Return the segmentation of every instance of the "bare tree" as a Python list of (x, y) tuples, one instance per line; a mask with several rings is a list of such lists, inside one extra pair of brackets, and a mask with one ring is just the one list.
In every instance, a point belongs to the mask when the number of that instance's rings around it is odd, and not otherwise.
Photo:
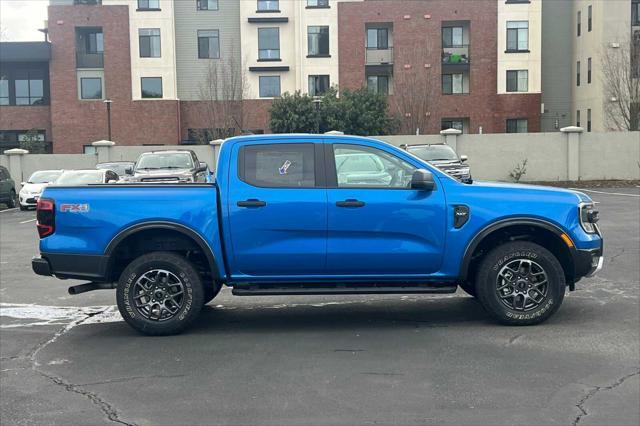
[(200, 99), (205, 103), (207, 126), (205, 134), (198, 135), (199, 143), (206, 143), (212, 139), (225, 138), (244, 133), (246, 125), (249, 121), (249, 110), (243, 101), (248, 95), (248, 85), (247, 76), (243, 69), (239, 59), (233, 57), (225, 60), (219, 59), (209, 61), (206, 79), (200, 84)]
[(640, 31), (636, 31), (632, 39), (621, 43), (619, 48), (612, 48), (606, 47), (602, 56), (602, 72), (605, 100), (604, 106), (605, 116), (611, 130), (620, 130), (635, 131), (640, 130)]
[(435, 110), (437, 99), (437, 92), (440, 88), (440, 79), (438, 78), (434, 58), (428, 56), (428, 52), (438, 51), (425, 44), (416, 43), (407, 51), (411, 52), (411, 60), (407, 62), (411, 68), (405, 68), (403, 63), (400, 67), (396, 66), (397, 71), (394, 76), (393, 95), (390, 100), (391, 111), (395, 113), (399, 119), (400, 126), (399, 130), (401, 134), (427, 133), (431, 119), (431, 112)]

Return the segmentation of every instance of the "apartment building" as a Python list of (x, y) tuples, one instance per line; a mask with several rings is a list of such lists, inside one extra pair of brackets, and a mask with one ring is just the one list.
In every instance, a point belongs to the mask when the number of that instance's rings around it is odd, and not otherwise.
[[(618, 101), (614, 94), (607, 93), (605, 86), (606, 77), (603, 72), (604, 62), (638, 69), (638, 59), (630, 57), (632, 43), (636, 43), (636, 49), (640, 52), (640, 0), (610, 0), (606, 1), (586, 0), (574, 0), (572, 4), (573, 19), (572, 80), (572, 122), (588, 131), (625, 130), (616, 124), (616, 119), (608, 115), (607, 111), (617, 115), (614, 105)], [(640, 106), (636, 106), (636, 114), (640, 115)]]
[[(602, 3), (577, 0), (558, 2), (551, 0), (173, 0), (49, 0), (48, 41), (26, 45), (6, 42), (0, 52), (0, 71), (6, 78), (0, 80), (0, 147), (15, 147), (31, 128), (45, 141), (53, 141), (52, 152), (92, 152), (91, 141), (108, 138), (106, 100), (110, 101), (112, 138), (117, 144), (154, 145), (200, 142), (242, 131), (268, 132), (268, 109), (273, 99), (294, 90), (318, 96), (333, 85), (343, 90), (365, 88), (388, 95), (391, 112), (400, 118), (402, 133), (433, 133), (452, 127), (467, 133), (531, 132), (556, 130), (576, 121), (577, 110), (591, 110), (592, 127), (603, 113), (593, 104), (597, 61), (589, 46), (614, 38), (602, 29), (630, 22), (632, 0), (610, 0), (622, 4), (618, 22), (601, 15)], [(592, 58), (592, 82), (574, 88), (577, 61), (588, 63), (584, 56)], [(582, 32), (572, 43), (574, 31), (566, 20), (575, 20), (579, 9), (583, 15)], [(591, 10), (591, 31), (587, 30), (587, 12)]]

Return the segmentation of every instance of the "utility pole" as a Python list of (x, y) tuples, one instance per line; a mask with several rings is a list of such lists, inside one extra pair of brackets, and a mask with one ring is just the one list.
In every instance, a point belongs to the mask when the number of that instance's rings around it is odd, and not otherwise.
[(106, 104), (107, 110), (108, 133), (108, 140), (112, 142), (111, 122), (111, 105), (113, 101), (109, 99), (105, 99), (103, 102)]

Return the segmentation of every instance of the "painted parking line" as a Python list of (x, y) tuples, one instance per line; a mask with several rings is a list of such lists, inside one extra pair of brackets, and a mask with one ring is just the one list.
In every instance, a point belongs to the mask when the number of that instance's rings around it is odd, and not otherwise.
[(35, 218), (31, 219), (19, 222), (20, 224), (24, 224), (32, 222), (37, 220), (38, 219)]
[(640, 194), (634, 194), (622, 193), (610, 192), (591, 190), (579, 188), (568, 188), (570, 189), (578, 191), (594, 193), (608, 195), (624, 196), (631, 197), (640, 197)]
[(17, 208), (12, 208), (8, 209), (0, 210), (0, 213), (3, 213), (17, 210)]

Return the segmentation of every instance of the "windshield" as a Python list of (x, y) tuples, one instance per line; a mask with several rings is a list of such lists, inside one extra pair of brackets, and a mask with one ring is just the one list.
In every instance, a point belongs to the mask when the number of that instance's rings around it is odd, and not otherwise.
[(61, 175), (62, 171), (37, 171), (39, 172), (34, 172), (28, 180), (28, 183), (40, 184), (43, 183), (49, 183), (53, 182)]
[(187, 152), (183, 153), (163, 153), (143, 154), (140, 158), (136, 166), (136, 170), (176, 169), (188, 169), (192, 168), (192, 161), (191, 154)]
[(98, 170), (93, 171), (68, 171), (63, 173), (55, 182), (56, 185), (79, 185), (94, 184), (103, 183), (103, 172)]
[(427, 145), (425, 146), (410, 146), (407, 148), (409, 152), (421, 159), (427, 161), (450, 161), (459, 160), (454, 150), (450, 146), (446, 145)]
[(96, 169), (103, 170), (110, 170), (121, 176), (126, 174), (126, 168), (133, 168), (133, 163), (122, 162), (124, 163), (101, 163), (96, 165)]

